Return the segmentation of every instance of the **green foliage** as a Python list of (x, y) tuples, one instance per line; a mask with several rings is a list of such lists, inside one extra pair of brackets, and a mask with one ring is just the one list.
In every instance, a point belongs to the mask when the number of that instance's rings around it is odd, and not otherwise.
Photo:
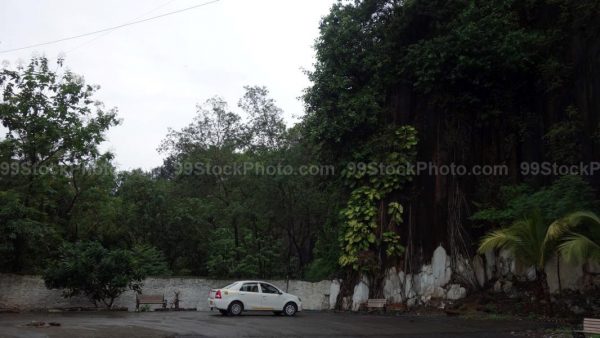
[(330, 14), (323, 19), (320, 27), (321, 33), (315, 45), (318, 60), (314, 72), (307, 74), (314, 85), (307, 89), (304, 97), (307, 108), (306, 122), (308, 135), (317, 143), (324, 142), (328, 145), (333, 144), (337, 152), (346, 153), (362, 140), (362, 136), (372, 131), (378, 123), (378, 117), (382, 111), (381, 105), (385, 94), (380, 84), (375, 82), (389, 57), (380, 52), (372, 33), (373, 24), (365, 23), (372, 14), (368, 5), (362, 6), (345, 5), (339, 2), (332, 7)]
[(562, 256), (569, 262), (576, 264), (580, 264), (585, 263), (589, 259), (596, 262), (600, 261), (600, 245), (598, 240), (594, 240), (580, 233), (572, 233), (565, 236), (564, 241), (560, 244), (559, 249)]
[[(596, 214), (583, 212), (572, 213), (572, 210), (594, 209), (598, 207), (595, 198), (595, 192), (589, 184), (579, 176), (566, 176), (558, 179), (550, 185), (533, 192), (531, 188), (525, 185), (503, 187), (500, 194), (501, 208), (489, 208), (480, 210), (472, 216), (472, 220), (497, 225), (505, 225), (513, 222), (511, 226), (498, 230), (490, 232), (481, 240), (480, 252), (495, 248), (506, 247), (512, 251), (517, 258), (530, 265), (536, 264), (541, 269), (550, 255), (558, 252), (570, 262), (581, 262), (589, 258), (596, 259), (600, 234), (595, 224), (599, 224)], [(531, 210), (537, 210), (535, 217), (531, 217)], [(580, 231), (576, 232), (572, 229), (580, 227)], [(540, 236), (544, 236), (543, 242)]]
[(319, 281), (333, 278), (338, 270), (339, 266), (338, 263), (340, 254), (339, 237), (338, 229), (332, 224), (328, 222), (317, 236), (317, 241), (313, 252), (315, 259), (308, 265), (305, 276), (308, 281)]
[(576, 164), (584, 159), (580, 157), (583, 153), (583, 144), (584, 140), (581, 132), (585, 129), (580, 114), (574, 106), (568, 106), (566, 113), (567, 120), (554, 124), (544, 136), (544, 140), (547, 146), (548, 157), (552, 162), (563, 164)]
[(519, 127), (532, 112), (531, 97), (537, 93), (555, 93), (565, 89), (573, 72), (572, 64), (564, 60), (563, 50), (579, 27), (589, 27), (593, 19), (589, 14), (597, 10), (595, 2), (494, 0), (481, 3), (462, 1), (372, 1), (337, 2), (321, 21), (320, 35), (315, 44), (317, 62), (314, 70), (308, 74), (313, 84), (304, 95), (307, 108), (306, 122), (308, 135), (316, 142), (323, 144), (324, 154), (345, 158), (351, 156), (351, 150), (362, 147), (362, 142), (399, 120), (397, 101), (411, 97), (412, 103), (425, 102), (449, 121), (461, 121), (466, 128), (489, 125), (506, 130), (505, 135), (519, 135)]
[(543, 271), (545, 266), (546, 261), (554, 251), (555, 247), (546, 239), (549, 226), (545, 221), (538, 209), (533, 212), (527, 217), (516, 221), (510, 226), (490, 232), (481, 239), (478, 251), (483, 254), (487, 251), (497, 249), (504, 248), (510, 251), (514, 257), (526, 266), (535, 266), (539, 271)]
[(589, 259), (596, 262), (600, 261), (600, 217), (593, 213), (580, 211), (572, 213), (562, 218), (557, 220), (550, 225), (547, 236), (547, 241), (551, 241), (558, 242), (558, 251), (566, 260), (574, 264), (580, 264), (584, 263)]
[[(581, 264), (589, 260), (600, 261), (600, 218), (593, 213), (587, 212), (575, 212), (550, 224), (546, 222), (538, 208), (525, 218), (515, 221), (510, 226), (488, 232), (480, 241), (478, 251), (481, 255), (488, 251), (503, 248), (509, 250), (516, 259), (525, 266), (535, 266), (537, 280), (549, 304), (550, 300), (546, 275), (544, 270), (548, 259), (555, 254), (564, 257), (568, 261), (575, 264)], [(579, 232), (575, 232), (573, 228), (580, 228)]]
[[(379, 144), (378, 140), (374, 141), (370, 148), (375, 150), (373, 157), (368, 159), (368, 163), (375, 163), (379, 160), (388, 167), (396, 169), (390, 173), (368, 168), (361, 170), (357, 167), (347, 168), (342, 174), (346, 181), (348, 186), (355, 187), (352, 191), (346, 207), (341, 211), (344, 227), (341, 239), (342, 251), (339, 261), (341, 266), (350, 266), (356, 270), (371, 270), (377, 267), (373, 267), (370, 261), (372, 256), (366, 253), (370, 251), (379, 253), (383, 250), (388, 257), (399, 257), (405, 249), (400, 243), (400, 237), (397, 233), (397, 228), (402, 222), (403, 206), (397, 201), (390, 202), (384, 207), (390, 193), (399, 191), (412, 179), (410, 171), (406, 169), (410, 163), (414, 163), (416, 156), (417, 134), (415, 129), (410, 126), (404, 126), (392, 132), (393, 138), (381, 138), (392, 142), (385, 145), (391, 149), (386, 153), (377, 152)], [(389, 215), (388, 224), (382, 224), (381, 212)], [(361, 261), (361, 257), (366, 257), (366, 261)], [(382, 261), (377, 266), (381, 269)]]
[[(7, 131), (3, 142), (9, 144), (15, 159), (25, 162), (33, 167), (40, 164), (57, 165), (62, 163), (76, 164), (99, 155), (97, 145), (104, 140), (104, 131), (118, 123), (115, 109), (105, 111), (101, 103), (93, 100), (93, 96), (98, 87), (85, 84), (83, 78), (67, 70), (61, 74), (51, 70), (46, 58), (32, 58), (27, 66), (20, 66), (15, 70), (3, 69), (0, 73), (0, 84), (4, 89), (0, 106), (0, 120)], [(62, 68), (62, 59), (57, 65)]]
[[(304, 96), (307, 112), (301, 123), (289, 129), (284, 124), (283, 113), (264, 86), (248, 86), (238, 103), (244, 117), (233, 110), (224, 99), (215, 96), (197, 107), (197, 116), (182, 130), (169, 130), (160, 148), (165, 156), (163, 165), (149, 172), (138, 170), (116, 173), (111, 156), (97, 150), (108, 128), (117, 124), (116, 109), (107, 109), (93, 98), (98, 87), (85, 84), (81, 77), (63, 69), (61, 60), (55, 72), (45, 58), (34, 58), (28, 65), (0, 71), (0, 120), (7, 131), (0, 143), (0, 270), (16, 272), (39, 272), (41, 257), (53, 257), (61, 242), (95, 241), (104, 247), (66, 245), (62, 256), (84, 251), (88, 261), (97, 261), (94, 252), (116, 253), (145, 274), (191, 274), (218, 277), (279, 277), (319, 279), (334, 276), (339, 264), (370, 273), (403, 256), (400, 228), (405, 220), (404, 200), (421, 204), (421, 198), (407, 189), (413, 178), (410, 172), (379, 173), (377, 164), (403, 169), (415, 161), (419, 145), (420, 157), (480, 164), (496, 161), (510, 163), (532, 158), (570, 163), (596, 157), (594, 145), (589, 155), (587, 144), (599, 131), (585, 124), (597, 121), (591, 109), (577, 104), (588, 101), (570, 94), (589, 81), (574, 77), (590, 66), (581, 60), (592, 54), (597, 30), (595, 1), (544, 0), (540, 1), (493, 0), (484, 2), (425, 0), (398, 1), (372, 0), (336, 3), (320, 24), (315, 69), (307, 75), (312, 82)], [(581, 177), (564, 177), (541, 189), (525, 184), (503, 187), (496, 197), (498, 183), (486, 176), (489, 191), (467, 178), (458, 180), (461, 189), (481, 198), (473, 221), (477, 225), (510, 227), (489, 237), (489, 246), (509, 246), (517, 235), (533, 244), (524, 258), (532, 261), (540, 249), (538, 228), (577, 210), (598, 210), (595, 191)], [(598, 243), (590, 225), (581, 224), (553, 241), (575, 260), (589, 254), (590, 243)], [(341, 170), (341, 177), (257, 173), (256, 167), (317, 165), (323, 162)], [(244, 173), (209, 172), (206, 168), (231, 168), (249, 164), (253, 167)], [(12, 164), (32, 170), (47, 167), (48, 172), (5, 174)], [(435, 182), (436, 196), (450, 186)], [(530, 218), (530, 211), (539, 209), (542, 221)], [(105, 269), (125, 273), (109, 261)], [(85, 280), (78, 269), (75, 278)], [(422, 140), (417, 146), (417, 127)], [(55, 262), (58, 271), (67, 269)], [(82, 287), (72, 292), (87, 293)], [(103, 175), (91, 173), (101, 168)]]
[(279, 147), (283, 144), (286, 127), (282, 115), (283, 111), (276, 105), (275, 101), (268, 96), (269, 93), (266, 87), (254, 86), (244, 86), (246, 91), (244, 95), (239, 101), (238, 106), (244, 110), (249, 117), (245, 132), (245, 144), (252, 150), (262, 150), (275, 149)]
[(400, 240), (400, 236), (396, 232), (392, 231), (387, 231), (382, 234), (382, 240), (386, 248), (386, 252), (387, 256), (392, 257), (398, 257), (403, 254), (405, 250), (404, 246), (401, 245)]
[(64, 69), (62, 60), (53, 68), (45, 57), (33, 57), (27, 65), (14, 68), (7, 67), (0, 70), (0, 85), (2, 92), (0, 102), (0, 121), (4, 128), (4, 136), (0, 141), (0, 190), (3, 200), (0, 224), (4, 234), (0, 238), (0, 248), (5, 254), (0, 267), (1, 271), (28, 272), (39, 272), (40, 258), (50, 256), (63, 238), (75, 239), (79, 236), (74, 217), (88, 218), (81, 211), (79, 202), (90, 201), (90, 189), (94, 188), (95, 183), (88, 184), (81, 182), (83, 171), (101, 164), (109, 155), (100, 153), (98, 146), (104, 139), (104, 133), (118, 122), (115, 109), (106, 110), (100, 102), (93, 99), (98, 87), (85, 84), (82, 77)]
[[(282, 113), (264, 87), (245, 87), (246, 92), (238, 104), (247, 113), (248, 119), (244, 121), (221, 100), (210, 100), (198, 109), (199, 115), (191, 124), (180, 131), (171, 131), (160, 148), (169, 156), (163, 167), (164, 190), (144, 193), (137, 198), (127, 197), (130, 201), (141, 201), (138, 208), (134, 202), (131, 220), (132, 229), (143, 229), (139, 236), (157, 235), (148, 241), (164, 251), (175, 273), (190, 273), (221, 277), (279, 277), (302, 278), (313, 256), (313, 248), (317, 235), (333, 213), (335, 193), (321, 182), (321, 177), (313, 175), (266, 173), (265, 168), (287, 166), (295, 170), (314, 162), (315, 146), (302, 137), (302, 125), (286, 130), (283, 124)], [(162, 181), (148, 174), (140, 183), (151, 186)], [(146, 202), (154, 200), (161, 195), (160, 203), (151, 206)], [(229, 172), (221, 172), (222, 167), (234, 170)], [(180, 208), (189, 204), (194, 208)]]
[(236, 247), (233, 234), (230, 229), (221, 228), (212, 232), (209, 238), (207, 269), (211, 276), (222, 278), (233, 277), (244, 277), (249, 278), (256, 277), (281, 276), (281, 272), (276, 270), (281, 269), (279, 257), (281, 249), (277, 242), (271, 236), (258, 236), (248, 230), (243, 238), (244, 245)]
[[(495, 94), (501, 92), (505, 95), (511, 90), (504, 85), (504, 80), (509, 78), (518, 79), (522, 74), (533, 70), (533, 65), (543, 60), (540, 50), (555, 38), (552, 31), (546, 31), (524, 28), (520, 19), (519, 7), (516, 0), (499, 0), (478, 4), (466, 2), (455, 4), (453, 16), (433, 29), (435, 37), (421, 40), (407, 47), (407, 52), (403, 59), (402, 73), (410, 76), (415, 87), (422, 93), (435, 93), (444, 105), (454, 105), (469, 109), (478, 108), (477, 118), (484, 120), (499, 112), (498, 107), (506, 106), (507, 102), (502, 102), (504, 97)], [(443, 93), (451, 88), (455, 90)], [(447, 100), (452, 96), (452, 101)]]
[(144, 275), (151, 276), (162, 276), (169, 275), (170, 271), (163, 253), (156, 248), (148, 244), (138, 244), (131, 249), (135, 265), (141, 270)]
[(125, 291), (129, 289), (139, 292), (142, 286), (142, 281), (145, 276), (145, 267), (139, 264), (139, 252), (135, 254), (130, 251), (121, 249), (111, 250), (106, 249), (99, 242), (79, 242), (74, 244), (66, 243), (61, 249), (59, 257), (55, 260), (50, 261), (43, 277), (47, 288), (64, 289), (64, 297), (84, 295), (96, 306), (101, 302), (108, 308), (112, 307), (114, 300)]
[(230, 111), (226, 101), (218, 96), (205, 100), (205, 104), (197, 106), (197, 115), (191, 124), (179, 131), (169, 129), (167, 136), (161, 144), (159, 150), (163, 152), (169, 152), (174, 155), (192, 152), (198, 149), (209, 149), (213, 147), (225, 149), (235, 149), (242, 140), (242, 136), (240, 133), (240, 116)]
[(499, 196), (499, 201), (496, 206), (485, 207), (473, 214), (471, 218), (477, 224), (486, 223), (505, 226), (513, 221), (525, 217), (532, 210), (539, 209), (545, 222), (549, 224), (555, 220), (565, 216), (574, 210), (594, 209), (598, 207), (595, 197), (595, 192), (591, 185), (580, 176), (565, 176), (559, 178), (550, 185), (535, 191), (525, 184), (514, 186), (505, 186), (500, 189)]
[(342, 250), (343, 254), (339, 261), (341, 266), (351, 266), (356, 270), (360, 270), (359, 253), (369, 250), (370, 246), (376, 242), (376, 237), (375, 232), (378, 226), (376, 219), (377, 209), (375, 205), (381, 198), (375, 189), (369, 188), (363, 186), (353, 191), (351, 195), (346, 208), (342, 211), (342, 215), (345, 220), (345, 229), (342, 239)]
[(225, 277), (234, 276), (236, 272), (236, 267), (237, 263), (236, 258), (236, 249), (233, 234), (229, 229), (224, 228), (220, 228), (211, 233), (209, 244), (209, 256), (207, 260), (207, 270), (211, 276), (220, 277)]
[(39, 211), (34, 208), (25, 206), (21, 196), (18, 192), (10, 191), (0, 191), (0, 265), (6, 269), (14, 266), (16, 257), (19, 249), (30, 253), (29, 260), (22, 262), (25, 265), (32, 265), (35, 257), (43, 257), (48, 254), (53, 246), (61, 244), (56, 231), (37, 220), (40, 219)]
[[(566, 163), (597, 158), (597, 148), (591, 155), (585, 146), (592, 136), (584, 121), (598, 123), (594, 109), (570, 93), (588, 81), (583, 74), (594, 61), (587, 46), (592, 46), (599, 31), (591, 13), (597, 12), (597, 1), (534, 1), (494, 0), (485, 2), (424, 0), (404, 1), (338, 1), (321, 21), (319, 37), (315, 43), (316, 55), (315, 69), (308, 74), (312, 84), (304, 95), (307, 112), (304, 122), (307, 136), (319, 146), (319, 156), (344, 164), (355, 162), (387, 162), (390, 150), (384, 147), (394, 139), (388, 132), (402, 124), (414, 124), (419, 130), (422, 141), (419, 154), (423, 159), (472, 165), (504, 163), (517, 172), (520, 161), (560, 161)], [(509, 226), (516, 220), (525, 218), (533, 210), (540, 208), (544, 225), (575, 210), (596, 208), (596, 192), (580, 177), (560, 178), (550, 186), (542, 188), (521, 184), (503, 188), (498, 199), (498, 187), (508, 181), (522, 183), (521, 178), (512, 176), (505, 178), (497, 177), (423, 178), (424, 186), (415, 187), (420, 193), (412, 199), (417, 205), (417, 215), (450, 203), (445, 194), (458, 188), (470, 201), (474, 195), (479, 197), (478, 211), (472, 218), (477, 226)], [(348, 204), (342, 210), (342, 252), (340, 263), (345, 266), (368, 266), (382, 256), (375, 248), (386, 232), (379, 229), (379, 215), (383, 214), (400, 222), (402, 212), (386, 212), (385, 206), (394, 201), (386, 196), (386, 183), (370, 176), (367, 171), (342, 172), (343, 180), (351, 190), (343, 199)], [(443, 229), (447, 221), (445, 210), (437, 210), (429, 220), (441, 223), (430, 228)], [(423, 239), (440, 237), (417, 230), (416, 236)], [(565, 46), (576, 52), (564, 54)], [(358, 263), (362, 256), (365, 264)]]

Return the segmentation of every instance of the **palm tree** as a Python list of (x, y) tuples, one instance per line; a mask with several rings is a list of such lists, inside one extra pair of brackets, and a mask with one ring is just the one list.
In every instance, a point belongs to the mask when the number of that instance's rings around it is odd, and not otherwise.
[(554, 222), (549, 227), (546, 241), (558, 243), (557, 252), (558, 259), (562, 256), (568, 262), (572, 264), (582, 264), (582, 268), (584, 275), (584, 283), (590, 283), (591, 281), (588, 265), (589, 261), (600, 261), (600, 217), (591, 212), (585, 211), (578, 211)]
[[(547, 241), (558, 241), (558, 251), (567, 261), (573, 264), (579, 264), (584, 263), (590, 260), (600, 261), (600, 218), (592, 212), (580, 211), (569, 215), (552, 223), (548, 230), (547, 237)], [(576, 228), (582, 228), (587, 225), (589, 229), (580, 229), (584, 232), (578, 232), (572, 231)]]
[(526, 266), (535, 266), (536, 278), (542, 296), (549, 302), (549, 290), (545, 268), (546, 260), (556, 248), (553, 241), (547, 241), (547, 232), (549, 227), (539, 211), (534, 211), (530, 216), (520, 220), (515, 221), (512, 225), (490, 232), (481, 239), (478, 252), (482, 254), (489, 250), (505, 248), (510, 251), (516, 260)]

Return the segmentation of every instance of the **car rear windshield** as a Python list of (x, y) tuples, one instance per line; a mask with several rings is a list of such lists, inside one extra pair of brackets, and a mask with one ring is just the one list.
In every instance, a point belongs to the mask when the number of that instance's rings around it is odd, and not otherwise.
[(238, 285), (238, 282), (234, 282), (234, 283), (228, 285), (221, 288), (222, 289), (229, 289), (233, 288), (237, 283)]

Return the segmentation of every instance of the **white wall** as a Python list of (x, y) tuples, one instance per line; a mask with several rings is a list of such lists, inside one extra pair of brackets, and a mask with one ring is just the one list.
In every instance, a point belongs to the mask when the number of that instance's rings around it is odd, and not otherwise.
[[(88, 307), (92, 305), (85, 297), (77, 297), (65, 299), (62, 295), (60, 290), (50, 290), (46, 288), (41, 278), (37, 276), (25, 276), (9, 274), (0, 274), (0, 308), (16, 308), (24, 310), (83, 306)], [(143, 294), (164, 294), (168, 301), (172, 302), (175, 296), (175, 291), (180, 291), (180, 307), (187, 308), (194, 308), (198, 310), (209, 310), (207, 303), (208, 294), (210, 289), (225, 286), (232, 281), (198, 278), (172, 277), (174, 278), (148, 278), (144, 281)], [(330, 281), (324, 281), (316, 283), (294, 280), (289, 282), (288, 292), (299, 296), (302, 300), (303, 308), (307, 310), (316, 310), (327, 309), (329, 305)], [(128, 290), (115, 301), (115, 306), (126, 307), (130, 310), (135, 310), (135, 293)], [(286, 291), (286, 281), (268, 281)]]
[[(458, 271), (452, 271), (450, 267), (450, 258), (443, 247), (439, 246), (435, 251), (430, 264), (422, 266), (420, 270), (410, 275), (392, 268), (387, 271), (387, 276), (384, 282), (384, 297), (394, 303), (405, 303), (409, 306), (426, 303), (433, 299), (452, 301), (465, 297), (468, 287), (454, 283), (455, 275), (468, 271), (459, 266)], [(40, 277), (5, 274), (0, 274), (0, 308), (36, 309), (85, 306), (91, 305), (87, 299), (80, 297), (68, 299), (62, 298), (60, 290), (48, 290)], [(176, 291), (180, 292), (180, 307), (201, 310), (208, 310), (207, 299), (209, 290), (227, 285), (232, 281), (187, 277), (175, 277), (171, 278), (149, 278), (144, 281), (143, 294), (164, 294), (168, 301), (172, 302)], [(269, 282), (302, 298), (303, 308), (309, 310), (318, 310), (333, 309), (340, 289), (340, 281), (323, 281), (315, 283), (292, 280), (286, 288), (286, 282), (276, 280)], [(497, 255), (487, 252), (485, 262), (480, 258), (474, 258), (472, 275), (480, 285), (495, 279), (510, 281), (515, 276), (519, 278), (531, 278), (531, 268), (519, 266), (509, 252), (502, 251)], [(584, 284), (582, 266), (572, 266), (560, 261), (561, 281), (563, 289), (582, 289)], [(354, 294), (344, 300), (344, 308), (356, 310), (368, 299), (369, 291), (368, 281), (363, 278), (354, 288)], [(556, 292), (558, 288), (556, 269), (556, 259), (552, 258), (545, 267), (551, 292)], [(135, 293), (129, 290), (116, 300), (115, 306), (135, 309)], [(600, 266), (596, 264), (589, 264), (589, 270), (600, 273)], [(501, 283), (498, 288), (502, 290)]]

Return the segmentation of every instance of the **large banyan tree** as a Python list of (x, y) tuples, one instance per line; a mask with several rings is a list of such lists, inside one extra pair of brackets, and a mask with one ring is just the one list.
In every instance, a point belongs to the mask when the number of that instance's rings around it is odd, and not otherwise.
[[(362, 161), (387, 161), (390, 152), (397, 152), (410, 161), (423, 161), (438, 165), (505, 165), (508, 171), (498, 175), (440, 175), (420, 173), (410, 184), (399, 184), (375, 197), (371, 227), (375, 238), (369, 239), (369, 233), (352, 237), (354, 223), (343, 214), (341, 265), (355, 266), (355, 270), (372, 266), (373, 259), (389, 248), (384, 240), (386, 228), (394, 219), (393, 202), (403, 207), (401, 221), (394, 231), (398, 236), (404, 259), (388, 260), (382, 264), (402, 264), (409, 269), (427, 259), (438, 245), (442, 244), (453, 253), (473, 252), (468, 239), (481, 235), (482, 229), (471, 228), (469, 216), (481, 205), (495, 200), (501, 186), (525, 182), (540, 187), (556, 179), (554, 175), (532, 175), (523, 165), (532, 162), (572, 164), (600, 159), (599, 127), (600, 89), (600, 25), (596, 19), (600, 11), (600, 2), (593, 0), (572, 1), (566, 0), (366, 0), (336, 3), (321, 23), (319, 37), (316, 42), (317, 59), (314, 70), (309, 75), (313, 85), (305, 92), (307, 115), (304, 122), (308, 136), (320, 146), (323, 159), (334, 160), (342, 167)], [(393, 129), (416, 127), (416, 158), (396, 148)], [(365, 184), (348, 186), (348, 209), (356, 209), (356, 192)], [(598, 184), (598, 175), (586, 179), (592, 184)], [(358, 250), (351, 251), (360, 240), (366, 240)]]

